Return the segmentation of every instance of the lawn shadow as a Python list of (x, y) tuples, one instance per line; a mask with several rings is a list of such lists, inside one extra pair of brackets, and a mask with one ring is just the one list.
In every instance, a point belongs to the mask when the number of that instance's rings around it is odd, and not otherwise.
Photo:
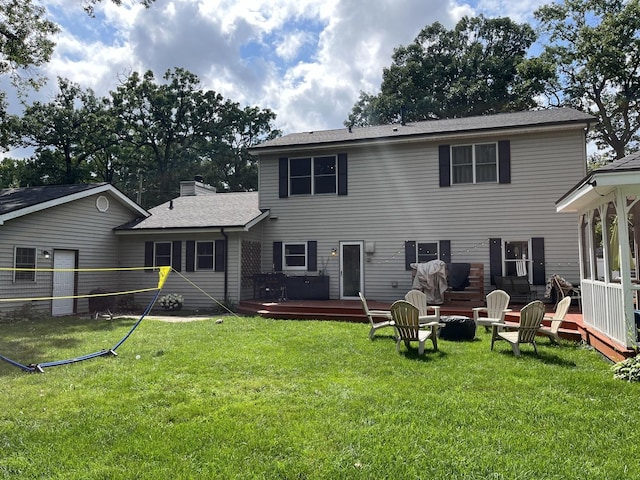
[[(531, 358), (540, 361), (545, 364), (557, 365), (564, 367), (575, 367), (577, 366), (575, 362), (564, 359), (557, 355), (545, 351), (545, 346), (537, 345), (538, 351), (537, 355), (532, 346), (523, 348), (521, 344), (520, 353), (521, 358)], [(511, 356), (517, 359), (511, 348), (503, 348), (499, 350), (495, 348), (493, 349), (499, 353), (506, 356)]]
[[(15, 362), (25, 366), (83, 356), (94, 352), (112, 348), (121, 338), (124, 331), (122, 327), (131, 325), (135, 322), (128, 318), (109, 320), (99, 320), (76, 317), (54, 317), (46, 319), (40, 319), (33, 321), (22, 321), (4, 325), (5, 331), (0, 343), (0, 355)], [(82, 337), (88, 335), (90, 339), (92, 334), (114, 331), (113, 338), (109, 338), (106, 344), (94, 345)], [(18, 367), (0, 358), (2, 365)], [(10, 368), (5, 371), (3, 367), (0, 371), (0, 375), (9, 374)], [(50, 353), (53, 351), (61, 351), (62, 353)], [(11, 328), (7, 330), (6, 326), (11, 324)], [(116, 335), (115, 330), (121, 331)]]

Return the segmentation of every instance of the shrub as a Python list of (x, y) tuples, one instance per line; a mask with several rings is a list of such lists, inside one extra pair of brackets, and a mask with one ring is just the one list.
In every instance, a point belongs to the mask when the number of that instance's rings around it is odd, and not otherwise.
[(166, 310), (179, 310), (182, 308), (184, 301), (183, 296), (179, 294), (174, 293), (172, 294), (165, 295), (160, 298), (158, 302), (161, 307)]
[(640, 381), (640, 355), (635, 357), (631, 357), (623, 361), (617, 363), (611, 368), (614, 372), (614, 377), (620, 379), (630, 381)]

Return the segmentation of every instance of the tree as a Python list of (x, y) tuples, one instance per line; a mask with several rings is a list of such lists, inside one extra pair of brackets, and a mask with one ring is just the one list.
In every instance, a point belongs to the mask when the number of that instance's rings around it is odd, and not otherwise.
[(114, 144), (116, 139), (106, 130), (109, 124), (108, 101), (96, 97), (91, 89), (82, 90), (80, 86), (66, 79), (58, 78), (59, 90), (52, 102), (46, 103), (36, 102), (26, 108), (19, 124), (18, 131), (21, 137), (20, 146), (34, 148), (35, 154), (30, 161), (32, 165), (31, 182), (36, 184), (49, 183), (71, 184), (90, 180), (92, 176), (90, 161), (97, 153)]
[(202, 91), (198, 76), (180, 68), (165, 72), (163, 79), (164, 83), (156, 83), (153, 72), (149, 71), (141, 76), (135, 71), (112, 95), (113, 113), (120, 123), (116, 130), (122, 133), (119, 140), (122, 148), (128, 148), (130, 157), (121, 178), (127, 177), (130, 183), (124, 187), (125, 191), (138, 188), (140, 175), (144, 175), (145, 195), (142, 200), (144, 205), (154, 205), (173, 197), (178, 193), (180, 180), (190, 179), (204, 172), (206, 180), (222, 189), (250, 190), (257, 188), (257, 168), (246, 149), (264, 138), (278, 134), (270, 125), (275, 116), (271, 111), (248, 107), (243, 110), (235, 103), (210, 90)]
[(45, 18), (45, 8), (33, 4), (32, 0), (0, 0), (0, 74), (10, 74), (15, 83), (21, 80), (18, 72), (22, 69), (26, 69), (33, 66), (41, 66), (49, 60), (55, 44), (50, 37), (59, 30), (55, 24)]
[(541, 29), (549, 35), (544, 55), (549, 63), (557, 65), (557, 77), (559, 83), (556, 87), (561, 102), (595, 115), (599, 121), (595, 128), (595, 140), (599, 147), (610, 148), (615, 158), (619, 158), (638, 148), (640, 121), (638, 110), (640, 95), (640, 6), (638, 0), (566, 0), (562, 3), (546, 5), (536, 11), (535, 16), (539, 20)]
[[(94, 13), (95, 4), (96, 5), (104, 0), (82, 0), (84, 10), (92, 17)], [(155, 0), (140, 0), (137, 2), (147, 8), (151, 6), (151, 4), (155, 2)], [(122, 5), (122, 0), (111, 0), (112, 3), (118, 6)]]
[[(9, 75), (13, 85), (20, 93), (29, 88), (38, 89), (45, 81), (44, 77), (34, 72), (31, 68), (42, 66), (50, 60), (55, 44), (52, 38), (59, 30), (58, 26), (46, 17), (47, 13), (44, 7), (39, 5), (33, 0), (0, 0), (0, 75)], [(0, 148), (7, 148), (9, 132), (7, 128), (5, 92), (0, 92)], [(95, 5), (104, 0), (81, 0), (83, 7), (91, 16)], [(139, 0), (139, 3), (147, 7), (156, 0)], [(122, 0), (111, 0), (115, 5), (120, 5)]]
[(383, 124), (397, 121), (402, 108), (406, 108), (406, 120), (411, 121), (470, 116), (528, 109), (537, 105), (536, 96), (543, 92), (547, 81), (553, 74), (553, 70), (539, 60), (526, 58), (527, 51), (536, 39), (535, 31), (527, 24), (518, 24), (507, 18), (488, 19), (481, 16), (472, 18), (465, 17), (460, 20), (453, 30), (446, 30), (438, 21), (424, 28), (411, 45), (395, 48), (391, 66), (384, 69), (381, 91), (377, 96), (362, 92), (345, 125)]

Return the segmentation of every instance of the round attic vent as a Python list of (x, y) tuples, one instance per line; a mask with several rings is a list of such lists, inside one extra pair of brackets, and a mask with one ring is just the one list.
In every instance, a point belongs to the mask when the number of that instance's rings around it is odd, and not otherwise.
[(107, 212), (109, 208), (109, 201), (107, 197), (102, 195), (96, 199), (96, 208), (101, 212)]

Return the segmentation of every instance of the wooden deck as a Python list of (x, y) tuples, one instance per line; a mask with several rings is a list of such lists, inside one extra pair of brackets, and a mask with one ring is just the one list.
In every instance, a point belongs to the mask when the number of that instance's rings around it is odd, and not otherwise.
[[(237, 311), (242, 314), (257, 315), (267, 318), (282, 319), (313, 320), (336, 320), (363, 323), (368, 321), (364, 314), (359, 300), (290, 300), (281, 302), (260, 300), (248, 300), (240, 302)], [(560, 331), (561, 337), (579, 342), (582, 338), (582, 316), (576, 307), (572, 307), (565, 320)], [(482, 306), (471, 302), (460, 301), (445, 303), (441, 308), (441, 315), (459, 315), (472, 317), (472, 307)], [(390, 303), (367, 299), (369, 308), (386, 310), (390, 309)], [(506, 321), (517, 322), (520, 308), (524, 305), (511, 305), (512, 311), (506, 316)], [(553, 305), (546, 305), (548, 314), (553, 314)]]
[[(362, 323), (367, 323), (367, 318), (364, 314), (359, 300), (290, 300), (281, 302), (264, 300), (249, 300), (240, 302), (237, 312), (241, 314), (252, 315), (258, 315), (266, 318), (306, 320), (335, 320)], [(582, 315), (577, 306), (572, 306), (569, 311), (559, 331), (559, 335), (564, 339), (587, 344), (593, 347), (604, 356), (610, 360), (616, 362), (635, 355), (635, 351), (620, 345), (602, 333), (584, 324)], [(441, 308), (441, 315), (459, 315), (473, 317), (472, 308), (483, 305), (468, 301), (458, 301), (456, 302), (446, 302)], [(524, 305), (516, 304), (510, 304), (512, 311), (506, 315), (505, 321), (518, 323), (519, 311)], [(368, 308), (386, 310), (390, 309), (390, 303), (377, 301), (367, 298)], [(554, 304), (545, 304), (547, 315), (552, 316), (554, 308)], [(549, 325), (546, 319), (542, 324)]]

